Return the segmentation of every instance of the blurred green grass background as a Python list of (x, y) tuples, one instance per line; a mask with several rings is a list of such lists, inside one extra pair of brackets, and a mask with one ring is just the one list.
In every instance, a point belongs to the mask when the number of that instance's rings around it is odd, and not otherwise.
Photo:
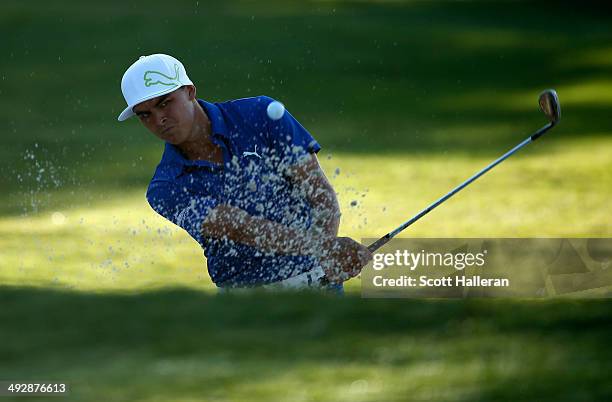
[(119, 85), (124, 69), (140, 55), (166, 51), (183, 61), (202, 98), (213, 101), (263, 94), (279, 98), (324, 146), (319, 158), (339, 194), (343, 215), (341, 234), (358, 238), (382, 236), (545, 123), (537, 108), (537, 94), (547, 86), (558, 89), (564, 116), (558, 128), (500, 166), (402, 235), (414, 237), (611, 237), (612, 143), (610, 132), (612, 97), (612, 36), (610, 12), (598, 5), (524, 2), (227, 1), (123, 2), (8, 2), (1, 4), (0, 117), (3, 121), (0, 154), (0, 260), (1, 307), (0, 378), (64, 378), (75, 381), (74, 400), (159, 400), (459, 400), (593, 400), (610, 393), (608, 348), (603, 340), (610, 335), (608, 302), (375, 301), (358, 299), (359, 279), (350, 280), (345, 300), (309, 295), (216, 297), (197, 243), (153, 213), (143, 197), (164, 146), (134, 121), (120, 124), (115, 119), (124, 106)]

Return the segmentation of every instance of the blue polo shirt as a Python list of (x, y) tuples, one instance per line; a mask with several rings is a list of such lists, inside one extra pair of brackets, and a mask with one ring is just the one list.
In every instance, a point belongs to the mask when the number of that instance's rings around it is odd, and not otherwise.
[(207, 258), (208, 270), (213, 282), (220, 287), (248, 286), (276, 282), (313, 269), (318, 265), (316, 259), (306, 256), (277, 255), (226, 239), (216, 239), (201, 236), (201, 225), (211, 209), (223, 203), (246, 210), (250, 215), (264, 218), (298, 230), (307, 230), (311, 224), (311, 207), (300, 190), (289, 181), (286, 172), (288, 167), (299, 162), (300, 158), (319, 151), (321, 147), (308, 132), (287, 110), (280, 120), (271, 120), (267, 115), (266, 108), (274, 100), (266, 95), (217, 103), (210, 103), (203, 100), (197, 100), (212, 122), (211, 140), (223, 149), (223, 165), (201, 160), (187, 160), (173, 144), (166, 143), (162, 158), (148, 187), (147, 200), (155, 211), (185, 230), (201, 245)]

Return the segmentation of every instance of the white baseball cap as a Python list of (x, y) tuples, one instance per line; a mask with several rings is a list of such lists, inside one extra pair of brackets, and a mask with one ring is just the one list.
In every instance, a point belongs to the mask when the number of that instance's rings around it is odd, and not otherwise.
[(145, 101), (174, 91), (185, 85), (194, 85), (188, 77), (185, 69), (182, 63), (173, 57), (165, 54), (154, 54), (147, 56), (142, 56), (127, 69), (122, 78), (121, 85), (121, 89), (127, 105), (125, 109), (118, 117), (118, 121), (123, 121), (135, 115), (132, 109), (135, 105)]

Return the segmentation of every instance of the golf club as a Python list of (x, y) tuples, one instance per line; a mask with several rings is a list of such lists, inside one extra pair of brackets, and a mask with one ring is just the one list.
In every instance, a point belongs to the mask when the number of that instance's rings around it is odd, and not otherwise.
[(368, 246), (369, 252), (374, 252), (381, 247), (398, 234), (454, 195), (510, 156), (526, 145), (534, 141), (545, 133), (559, 122), (561, 115), (561, 110), (557, 94), (554, 89), (547, 89), (540, 94), (539, 99), (539, 107), (546, 116), (549, 122), (526, 139), (484, 168), (475, 174), (407, 221), (391, 232), (382, 237), (372, 244)]

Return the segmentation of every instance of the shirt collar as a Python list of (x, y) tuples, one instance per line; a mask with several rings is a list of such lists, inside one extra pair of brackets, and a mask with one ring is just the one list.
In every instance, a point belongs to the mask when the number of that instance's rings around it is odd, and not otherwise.
[(228, 138), (229, 136), (228, 130), (223, 116), (219, 107), (212, 103), (205, 101), (201, 99), (198, 99), (198, 102), (202, 108), (203, 108), (211, 122), (211, 127), (212, 135), (219, 135)]
[[(170, 176), (176, 178), (182, 173), (184, 167), (189, 166), (212, 166), (208, 161), (190, 160), (185, 158), (176, 146), (166, 142), (161, 164), (165, 166), (165, 173)], [(211, 136), (220, 136), (229, 140), (229, 135), (224, 118), (219, 107), (214, 104), (201, 99), (197, 99), (199, 105), (203, 108), (211, 122)]]

